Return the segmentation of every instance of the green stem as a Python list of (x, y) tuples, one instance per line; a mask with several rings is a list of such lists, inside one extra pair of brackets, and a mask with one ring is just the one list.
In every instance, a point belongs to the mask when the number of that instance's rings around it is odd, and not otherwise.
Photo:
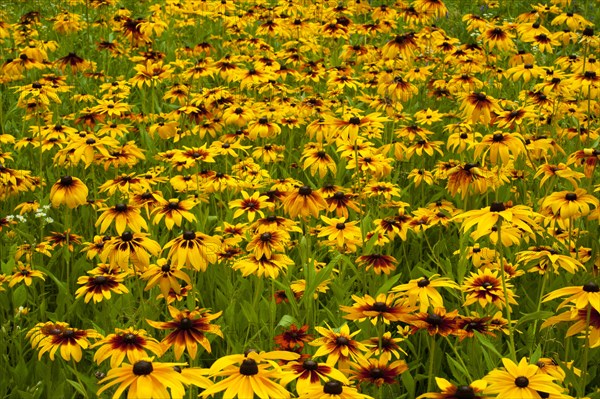
[(443, 338), (445, 338), (449, 345), (452, 349), (454, 353), (456, 358), (464, 369), (466, 375), (470, 382), (474, 380), (473, 379), (470, 374), (468, 370), (468, 368), (464, 362), (464, 361), (453, 344), (452, 344), (447, 336)]
[[(546, 272), (542, 277), (542, 283), (539, 296), (538, 298), (538, 302), (537, 306), (536, 313), (539, 313), (541, 309), (542, 298), (543, 298), (545, 292), (545, 288), (547, 281), (548, 277), (547, 276), (548, 272)], [(537, 327), (539, 320), (538, 318), (535, 319), (533, 331), (534, 337), (536, 336), (537, 332)]]
[(582, 367), (581, 382), (581, 386), (580, 391), (578, 394), (578, 398), (582, 398), (585, 394), (587, 376), (588, 366), (588, 361), (589, 351), (590, 347), (589, 342), (591, 311), (592, 309), (591, 304), (588, 303), (587, 307), (586, 320), (586, 326), (584, 350), (584, 354)]
[(511, 357), (513, 361), (516, 361), (516, 354), (514, 338), (514, 331), (512, 323), (511, 312), (510, 305), (508, 299), (508, 291), (506, 281), (506, 273), (504, 269), (503, 258), (503, 247), (501, 238), (502, 220), (503, 219), (499, 218), (497, 224), (497, 228), (498, 236), (496, 245), (496, 249), (501, 276), (504, 298), (506, 309), (506, 317), (508, 322), (509, 336), (509, 348)]
[(436, 346), (435, 339), (435, 335), (431, 335), (430, 346), (428, 375), (427, 392), (432, 392), (433, 389), (434, 375), (433, 371), (434, 367), (435, 353), (435, 344)]

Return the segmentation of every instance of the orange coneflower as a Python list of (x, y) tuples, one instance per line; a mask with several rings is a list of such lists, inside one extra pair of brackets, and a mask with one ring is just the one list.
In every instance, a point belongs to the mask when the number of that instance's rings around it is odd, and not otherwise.
[(201, 309), (197, 308), (192, 311), (185, 309), (180, 311), (172, 306), (168, 306), (169, 312), (173, 320), (168, 322), (159, 322), (146, 320), (150, 325), (157, 329), (166, 330), (173, 330), (166, 338), (161, 341), (166, 350), (174, 346), (176, 360), (180, 359), (186, 348), (191, 359), (195, 359), (197, 352), (197, 344), (200, 344), (207, 352), (211, 353), (211, 346), (206, 336), (207, 332), (224, 338), (219, 326), (210, 323), (221, 315), (222, 310), (212, 315), (208, 309)]
[(209, 236), (203, 233), (186, 230), (178, 237), (168, 242), (164, 247), (164, 249), (170, 248), (167, 257), (172, 262), (178, 266), (190, 266), (198, 271), (206, 271), (209, 263), (214, 264), (217, 260), (217, 253), (221, 247), (221, 240), (217, 237)]
[(52, 186), (50, 194), (50, 200), (53, 206), (57, 207), (62, 204), (66, 204), (70, 208), (74, 208), (87, 202), (88, 189), (84, 183), (78, 178), (70, 176), (64, 176)]
[(161, 356), (165, 349), (159, 344), (157, 340), (147, 335), (146, 330), (138, 330), (130, 327), (126, 329), (116, 328), (114, 333), (107, 336), (100, 341), (92, 345), (91, 348), (98, 348), (95, 353), (93, 360), (100, 364), (110, 357), (110, 368), (116, 368), (123, 362), (126, 356), (129, 362), (135, 362), (136, 359), (148, 356), (147, 349), (157, 356)]
[(295, 389), (299, 395), (303, 395), (310, 391), (311, 387), (321, 387), (321, 381), (326, 381), (334, 380), (349, 384), (347, 377), (340, 371), (327, 364), (318, 362), (310, 358), (302, 361), (292, 361), (285, 364), (285, 370), (290, 372), (284, 375), (280, 382), (284, 386), (292, 381), (296, 381)]
[(318, 347), (314, 357), (327, 355), (326, 364), (332, 366), (338, 364), (340, 369), (346, 369), (350, 359), (355, 360), (368, 350), (363, 344), (353, 339), (354, 336), (360, 333), (360, 329), (352, 333), (346, 323), (337, 332), (330, 328), (318, 327), (314, 329), (323, 336), (310, 342), (309, 345)]
[(489, 125), (492, 118), (492, 112), (497, 112), (501, 111), (496, 99), (481, 92), (472, 92), (468, 94), (462, 95), (462, 102), (461, 106), (462, 116), (468, 121), (474, 124), (480, 122), (485, 125)]
[(427, 330), (428, 334), (433, 336), (438, 334), (443, 336), (447, 336), (451, 334), (455, 334), (458, 328), (458, 309), (448, 313), (444, 307), (435, 307), (433, 311), (429, 313), (423, 312), (417, 314), (411, 317), (412, 318), (408, 321), (414, 331), (422, 329)]
[(287, 193), (282, 202), (285, 209), (292, 219), (299, 215), (304, 217), (311, 215), (316, 218), (321, 210), (327, 209), (327, 204), (318, 191), (312, 189), (308, 186), (304, 185), (292, 191)]

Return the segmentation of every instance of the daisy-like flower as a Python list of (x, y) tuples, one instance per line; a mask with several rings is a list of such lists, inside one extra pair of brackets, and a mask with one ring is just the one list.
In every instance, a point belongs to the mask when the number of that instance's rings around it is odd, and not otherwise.
[(286, 230), (280, 229), (275, 229), (271, 230), (265, 230), (260, 233), (255, 233), (245, 249), (252, 252), (257, 259), (264, 257), (269, 260), (273, 255), (275, 251), (285, 252), (285, 248), (290, 240), (290, 235)]
[(533, 219), (535, 217), (543, 217), (539, 214), (534, 212), (528, 207), (523, 205), (509, 206), (501, 202), (494, 202), (488, 207), (478, 210), (473, 210), (462, 213), (452, 218), (455, 220), (463, 220), (462, 227), (463, 231), (469, 231), (473, 226), (477, 226), (476, 232), (486, 232), (496, 226), (496, 223), (505, 221), (518, 228), (530, 234), (535, 234), (531, 226), (538, 226)]
[(141, 215), (139, 208), (135, 206), (131, 206), (124, 203), (119, 203), (112, 207), (99, 209), (103, 212), (97, 220), (95, 225), (96, 227), (100, 226), (100, 233), (103, 234), (114, 221), (117, 234), (121, 234), (128, 228), (137, 234), (143, 230), (148, 230), (147, 223)]
[(353, 339), (361, 330), (351, 333), (347, 324), (344, 324), (337, 332), (330, 328), (318, 327), (314, 329), (323, 336), (310, 342), (309, 345), (318, 347), (317, 352), (312, 356), (317, 357), (327, 355), (326, 363), (333, 367), (337, 362), (340, 369), (347, 369), (349, 359), (356, 360), (366, 352), (367, 348), (361, 343)]
[(518, 364), (515, 363), (509, 359), (503, 358), (502, 361), (505, 369), (494, 369), (483, 378), (489, 384), (485, 391), (487, 393), (496, 394), (500, 397), (505, 398), (512, 398), (535, 399), (541, 397), (539, 393), (549, 394), (562, 395), (562, 389), (559, 385), (555, 384), (552, 376), (545, 374), (539, 372), (538, 366), (529, 364), (526, 358), (522, 358)]
[(196, 232), (187, 230), (182, 233), (182, 235), (168, 242), (164, 247), (164, 249), (170, 248), (167, 258), (173, 263), (178, 266), (190, 266), (198, 271), (206, 271), (209, 263), (213, 264), (217, 262), (217, 254), (221, 247), (221, 242), (219, 238), (209, 236), (200, 232)]
[[(387, 331), (380, 337), (372, 337), (367, 340), (362, 342), (368, 349), (368, 351), (365, 355), (366, 357), (375, 356), (382, 360), (388, 361), (393, 358), (400, 359), (400, 352), (407, 354), (404, 350), (397, 345), (406, 338), (402, 337), (392, 338), (391, 332)], [(410, 333), (410, 329), (407, 325), (403, 331), (403, 327), (398, 326), (398, 330), (402, 334), (406, 333), (405, 337)]]
[(84, 296), (85, 303), (87, 303), (93, 299), (94, 303), (102, 302), (102, 300), (111, 298), (111, 292), (118, 294), (128, 293), (129, 291), (122, 283), (128, 274), (129, 273), (124, 273), (117, 275), (112, 274), (110, 275), (105, 274), (99, 275), (82, 276), (78, 278), (77, 283), (82, 285), (75, 293), (77, 298)]
[(386, 324), (393, 322), (401, 321), (406, 323), (410, 314), (415, 309), (407, 304), (407, 298), (397, 299), (395, 294), (387, 294), (382, 293), (375, 298), (365, 294), (362, 298), (352, 294), (352, 299), (356, 302), (351, 306), (340, 306), (340, 310), (347, 313), (344, 317), (345, 319), (362, 321), (368, 318), (374, 325), (382, 320)]
[(259, 277), (266, 276), (273, 279), (277, 278), (281, 272), (285, 271), (287, 267), (294, 264), (294, 261), (284, 254), (273, 253), (269, 259), (264, 255), (259, 258), (258, 259), (254, 253), (248, 256), (240, 259), (233, 264), (232, 268), (235, 270), (241, 270), (244, 277), (253, 274), (257, 275)]
[(43, 323), (38, 323), (31, 329), (27, 332), (26, 337), (30, 341), (32, 348), (37, 348), (45, 340), (51, 339), (53, 336), (58, 335), (70, 326), (68, 323), (60, 322), (41, 322)]
[(442, 378), (436, 377), (435, 380), (441, 392), (437, 393), (432, 392), (421, 395), (417, 399), (425, 398), (436, 399), (488, 399), (491, 398), (483, 393), (488, 384), (483, 380), (477, 380), (468, 385), (454, 385), (447, 380)]
[(90, 345), (89, 339), (97, 339), (102, 337), (93, 329), (83, 330), (66, 326), (59, 326), (59, 328), (52, 332), (44, 339), (38, 341), (38, 346), (39, 350), (38, 359), (41, 359), (44, 353), (48, 352), (50, 359), (54, 361), (56, 352), (60, 349), (60, 354), (63, 359), (70, 362), (71, 358), (78, 363), (82, 358), (83, 353), (81, 349), (87, 349)]
[(250, 197), (246, 191), (242, 191), (243, 199), (234, 200), (229, 202), (229, 208), (237, 208), (233, 216), (234, 219), (244, 214), (247, 214), (248, 219), (251, 223), (257, 214), (261, 217), (265, 217), (262, 209), (272, 207), (268, 201), (269, 197), (265, 195), (261, 195), (258, 191), (254, 192)]
[(204, 398), (225, 391), (224, 397), (244, 399), (257, 396), (262, 399), (275, 398), (287, 399), (291, 397), (291, 393), (280, 384), (273, 380), (287, 377), (275, 360), (290, 361), (297, 360), (301, 355), (292, 352), (284, 351), (260, 352), (251, 351), (243, 355), (230, 355), (217, 359), (209, 369), (210, 375), (214, 377), (226, 377), (203, 391), (200, 396)]
[(101, 261), (104, 262), (108, 259), (111, 264), (125, 269), (129, 268), (130, 262), (138, 271), (143, 271), (148, 267), (150, 255), (157, 256), (161, 251), (160, 245), (155, 241), (147, 238), (148, 234), (142, 233), (134, 233), (126, 231), (120, 235), (112, 238), (105, 244), (100, 256)]
[(586, 216), (590, 211), (590, 206), (599, 207), (599, 200), (591, 194), (588, 194), (586, 190), (578, 188), (574, 192), (568, 191), (555, 192), (545, 198), (542, 204), (542, 207), (550, 208), (554, 214), (560, 215), (561, 218), (566, 219), (573, 217)]
[[(483, 269), (471, 274), (464, 282), (461, 288), (467, 295), (466, 301), (462, 305), (467, 306), (477, 302), (484, 308), (489, 304), (493, 304), (501, 310), (507, 302), (505, 298), (501, 279), (498, 276), (498, 270)], [(517, 304), (514, 298), (514, 295), (511, 289), (512, 285), (506, 283), (506, 291), (508, 295), (508, 303), (513, 304)]]
[(343, 383), (337, 380), (330, 380), (322, 386), (316, 384), (309, 387), (306, 392), (300, 395), (297, 399), (316, 399), (314, 398), (323, 399), (373, 399), (372, 397), (358, 392), (356, 388), (344, 385)]
[(166, 228), (170, 230), (175, 226), (181, 226), (183, 219), (185, 219), (190, 222), (194, 222), (198, 219), (189, 211), (196, 205), (195, 201), (190, 199), (186, 200), (180, 200), (176, 198), (169, 199), (168, 201), (162, 198), (158, 198), (158, 206), (151, 212), (154, 216), (152, 223), (157, 226), (164, 216)]
[(63, 204), (67, 205), (71, 209), (84, 204), (87, 202), (88, 188), (80, 179), (70, 176), (64, 176), (52, 186), (50, 194), (50, 200), (53, 207), (57, 207)]
[(308, 325), (304, 325), (299, 328), (294, 324), (291, 324), (283, 333), (276, 336), (274, 338), (275, 343), (283, 350), (299, 352), (304, 348), (304, 344), (309, 341), (313, 340), (313, 336), (307, 333), (309, 327)]
[(127, 399), (142, 398), (152, 399), (177, 398), (182, 398), (185, 394), (185, 385), (190, 383), (189, 379), (185, 377), (182, 373), (177, 372), (175, 367), (180, 367), (185, 365), (185, 363), (165, 363), (155, 362), (153, 357), (146, 357), (137, 359), (130, 364), (125, 362), (119, 367), (110, 369), (105, 378), (100, 381), (100, 384), (104, 384), (97, 392), (98, 396), (108, 389), (119, 384), (111, 399), (118, 399), (128, 389)]
[(330, 171), (332, 175), (335, 175), (337, 170), (336, 164), (332, 157), (322, 148), (319, 146), (315, 148), (308, 148), (303, 152), (302, 159), (304, 159), (303, 168), (308, 169), (313, 176), (318, 172), (321, 179)]
[[(558, 315), (548, 318), (541, 326), (542, 329), (556, 324), (560, 322), (569, 322), (573, 323), (566, 332), (565, 336), (569, 337), (585, 331), (585, 336), (588, 338), (590, 347), (594, 348), (595, 347), (600, 346), (600, 312), (591, 306), (587, 309), (578, 309), (574, 307), (571, 309)], [(589, 329), (588, 328), (588, 309), (590, 310)]]
[(490, 323), (492, 319), (491, 317), (479, 317), (477, 313), (473, 311), (473, 315), (468, 317), (462, 316), (459, 315), (459, 320), (458, 318), (457, 325), (458, 329), (455, 333), (459, 338), (460, 342), (461, 341), (467, 338), (474, 338), (476, 332), (483, 335), (496, 336), (492, 330), (493, 328)]
[(436, 274), (435, 274), (429, 278), (426, 277), (410, 280), (409, 283), (396, 286), (392, 288), (392, 292), (398, 292), (408, 297), (410, 306), (420, 305), (419, 312), (426, 312), (430, 305), (435, 308), (443, 307), (443, 299), (439, 292), (435, 288), (445, 287), (455, 289), (461, 288), (456, 283), (445, 277), (440, 277)]
[(290, 216), (291, 218), (295, 218), (299, 215), (305, 217), (311, 215), (316, 218), (317, 218), (320, 211), (327, 208), (327, 204), (319, 192), (312, 189), (308, 186), (300, 186), (297, 190), (287, 193), (282, 202), (285, 210)]
[(168, 259), (161, 258), (156, 261), (156, 264), (151, 264), (147, 270), (140, 276), (142, 280), (147, 280), (147, 284), (144, 291), (148, 291), (155, 286), (158, 285), (162, 294), (166, 298), (169, 294), (170, 290), (172, 290), (177, 294), (179, 294), (181, 290), (181, 286), (177, 279), (183, 280), (188, 285), (192, 284), (189, 276), (181, 270), (181, 266), (174, 265)]
[(523, 142), (523, 137), (517, 133), (506, 133), (499, 131), (495, 132), (495, 133), (484, 136), (481, 142), (475, 146), (474, 155), (476, 158), (480, 156), (485, 160), (488, 156), (491, 163), (495, 165), (499, 159), (503, 165), (509, 163), (511, 154), (515, 158), (526, 151)]
[(560, 297), (569, 296), (557, 307), (559, 309), (565, 306), (569, 303), (573, 303), (576, 309), (587, 309), (588, 305), (590, 305), (598, 312), (600, 312), (600, 287), (596, 282), (591, 281), (581, 286), (575, 286), (560, 288), (546, 295), (542, 302), (546, 302)]
[(26, 286), (30, 286), (33, 282), (33, 278), (40, 278), (45, 281), (45, 275), (43, 272), (32, 269), (30, 264), (25, 264), (21, 261), (17, 261), (17, 265), (13, 270), (13, 274), (8, 277), (9, 282), (8, 286), (12, 287), (21, 282), (24, 282)]
[(376, 253), (371, 253), (373, 254), (359, 256), (356, 260), (356, 263), (360, 266), (365, 267), (365, 271), (372, 269), (376, 275), (380, 275), (382, 273), (388, 275), (396, 269), (396, 265), (397, 261), (393, 256)]
[(357, 213), (361, 213), (359, 205), (352, 199), (357, 196), (343, 191), (337, 191), (331, 195), (325, 197), (325, 200), (328, 206), (327, 210), (332, 213), (334, 210), (337, 217), (349, 218), (349, 209), (353, 210)]
[(557, 274), (559, 273), (559, 269), (561, 268), (572, 274), (576, 273), (577, 270), (583, 268), (583, 266), (579, 260), (569, 255), (564, 255), (562, 254), (554, 248), (546, 246), (535, 246), (523, 251), (518, 252), (516, 256), (516, 262), (531, 266), (528, 272), (538, 272), (539, 274), (543, 274), (550, 270), (550, 266), (552, 267), (552, 271)]
[(357, 380), (359, 384), (366, 382), (373, 384), (378, 387), (380, 387), (384, 384), (392, 384), (397, 383), (397, 377), (408, 369), (408, 365), (402, 360), (397, 360), (390, 363), (388, 359), (379, 359), (370, 357), (372, 358), (358, 358), (356, 362), (350, 362), (351, 369), (350, 374)]
[(175, 351), (175, 359), (178, 361), (186, 349), (193, 360), (196, 356), (199, 343), (207, 352), (211, 353), (211, 346), (205, 334), (209, 333), (224, 337), (219, 326), (209, 323), (221, 315), (222, 311), (212, 314), (206, 309), (196, 309), (192, 311), (186, 309), (181, 311), (172, 306), (168, 306), (169, 312), (173, 320), (166, 322), (159, 322), (146, 320), (149, 324), (155, 328), (163, 330), (173, 330), (166, 338), (161, 341), (166, 350), (173, 346)]
[(93, 360), (99, 365), (110, 357), (110, 367), (113, 368), (119, 367), (126, 357), (130, 363), (134, 363), (137, 359), (148, 357), (147, 350), (160, 357), (163, 353), (164, 349), (157, 340), (147, 335), (146, 331), (142, 330), (137, 330), (130, 326), (128, 329), (120, 329), (116, 328), (114, 334), (110, 334), (90, 347), (91, 348), (97, 348)]
[(309, 391), (311, 387), (316, 385), (320, 387), (322, 381), (327, 382), (331, 380), (336, 380), (345, 384), (349, 384), (347, 377), (340, 371), (324, 363), (319, 363), (311, 359), (307, 359), (302, 361), (292, 361), (285, 364), (284, 369), (289, 372), (279, 382), (284, 386), (295, 380), (296, 384), (295, 389), (298, 394), (302, 395)]
[(492, 118), (492, 111), (497, 113), (501, 111), (496, 99), (489, 96), (482, 92), (472, 92), (469, 94), (463, 95), (462, 98), (461, 109), (463, 118), (468, 121), (474, 124), (480, 122), (487, 126), (489, 125)]
[(439, 334), (439, 335), (446, 336), (456, 333), (458, 326), (458, 322), (457, 318), (458, 314), (458, 309), (448, 313), (444, 307), (436, 307), (431, 313), (422, 312), (411, 317), (411, 319), (407, 322), (412, 325), (413, 332), (422, 329), (426, 330), (431, 336)]
[(347, 222), (345, 218), (328, 218), (322, 215), (321, 218), (328, 226), (322, 229), (318, 235), (318, 237), (328, 237), (324, 244), (336, 245), (339, 250), (345, 249), (351, 252), (355, 252), (357, 247), (362, 245), (362, 235), (359, 227), (357, 227), (358, 221), (351, 222)]

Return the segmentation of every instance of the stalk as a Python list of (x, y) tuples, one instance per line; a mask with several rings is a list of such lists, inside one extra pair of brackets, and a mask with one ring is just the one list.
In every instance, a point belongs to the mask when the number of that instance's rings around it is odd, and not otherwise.
[(504, 297), (505, 304), (506, 308), (506, 317), (508, 322), (509, 336), (509, 348), (511, 357), (513, 361), (517, 361), (516, 354), (514, 338), (514, 331), (512, 323), (511, 312), (510, 306), (508, 302), (508, 292), (506, 282), (506, 273), (504, 269), (503, 258), (502, 243), (501, 236), (502, 220), (503, 219), (499, 218), (497, 224), (498, 239), (496, 244), (496, 248), (498, 259), (499, 266), (501, 273), (501, 278)]

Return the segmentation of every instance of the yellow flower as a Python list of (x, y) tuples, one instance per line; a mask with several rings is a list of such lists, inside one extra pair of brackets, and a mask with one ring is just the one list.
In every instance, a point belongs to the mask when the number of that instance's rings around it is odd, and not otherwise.
[(74, 208), (87, 202), (88, 188), (80, 179), (70, 176), (64, 176), (52, 186), (50, 194), (50, 200), (54, 208), (62, 204), (66, 205), (70, 208)]
[(540, 397), (539, 392), (550, 394), (562, 395), (562, 388), (553, 382), (554, 378), (546, 374), (540, 373), (538, 366), (528, 364), (526, 357), (521, 359), (518, 365), (509, 359), (503, 358), (502, 362), (504, 366), (504, 370), (494, 369), (483, 378), (489, 384), (486, 390), (486, 393), (498, 394), (498, 397), (509, 398), (535, 399)]
[(331, 244), (336, 245), (338, 249), (347, 249), (348, 251), (355, 252), (357, 246), (362, 246), (362, 235), (359, 227), (357, 227), (358, 221), (351, 222), (347, 222), (346, 218), (343, 217), (339, 218), (328, 218), (321, 215), (321, 219), (328, 224), (328, 227), (323, 228), (317, 237), (327, 237), (326, 244)]

